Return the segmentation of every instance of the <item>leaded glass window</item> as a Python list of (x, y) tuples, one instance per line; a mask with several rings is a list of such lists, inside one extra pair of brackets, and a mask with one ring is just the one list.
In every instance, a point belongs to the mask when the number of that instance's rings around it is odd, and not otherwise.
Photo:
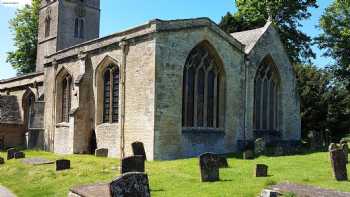
[(258, 70), (255, 78), (254, 105), (254, 126), (255, 130), (268, 131), (274, 131), (278, 129), (278, 114), (277, 116), (278, 110), (278, 93), (279, 75), (277, 70), (274, 64), (269, 61), (264, 61)]
[(119, 70), (118, 66), (110, 65), (105, 71), (103, 75), (103, 122), (105, 123), (110, 122), (108, 123), (113, 123), (118, 122), (119, 118), (119, 111), (118, 113), (119, 107)]
[(221, 80), (222, 70), (221, 71), (222, 66), (214, 55), (209, 47), (203, 43), (194, 48), (191, 52), (187, 59), (184, 69), (183, 78), (183, 95), (182, 118), (182, 123), (183, 127), (188, 127), (219, 128), (219, 113), (221, 113), (220, 108), (220, 92), (224, 90), (219, 85)]
[(69, 122), (69, 114), (71, 106), (71, 79), (68, 75), (67, 77), (63, 79), (62, 84), (62, 119), (61, 121), (64, 122)]

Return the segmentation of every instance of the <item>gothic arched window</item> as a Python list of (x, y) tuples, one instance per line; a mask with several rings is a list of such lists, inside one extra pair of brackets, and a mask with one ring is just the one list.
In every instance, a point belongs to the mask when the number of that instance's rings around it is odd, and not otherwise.
[(254, 129), (258, 131), (276, 131), (278, 128), (278, 104), (279, 100), (278, 96), (279, 90), (279, 75), (277, 70), (271, 59), (268, 61), (266, 60), (260, 65), (257, 71), (255, 79), (254, 106)]
[(222, 79), (223, 72), (221, 63), (216, 56), (212, 53), (213, 49), (210, 48), (207, 43), (202, 43), (192, 50), (186, 61), (183, 74), (183, 97), (182, 120), (183, 127), (189, 128), (193, 127), (216, 128), (220, 128), (220, 119), (219, 117), (223, 110), (220, 106), (222, 106), (223, 86), (219, 84), (223, 83)]
[(45, 33), (45, 38), (50, 36), (51, 26), (51, 18), (50, 17), (46, 17), (45, 22), (45, 30), (44, 35)]
[(118, 67), (114, 65), (110, 65), (104, 72), (103, 77), (103, 122), (106, 123), (108, 122), (113, 123), (118, 122), (118, 118), (119, 112), (118, 114), (119, 106), (119, 69)]
[(68, 74), (62, 81), (62, 101), (61, 99), (62, 107), (61, 122), (69, 122), (69, 116), (71, 105), (71, 90), (72, 80), (70, 76)]

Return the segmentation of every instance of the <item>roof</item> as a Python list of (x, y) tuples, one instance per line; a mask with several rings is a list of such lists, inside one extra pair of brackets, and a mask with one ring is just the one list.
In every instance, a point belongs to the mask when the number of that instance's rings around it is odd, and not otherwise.
[(101, 38), (98, 38), (63, 49), (57, 52), (46, 57), (45, 64), (47, 64), (55, 60), (57, 61), (77, 55), (82, 52), (87, 53), (97, 50), (101, 48), (113, 45), (117, 46), (121, 41), (135, 39), (133, 38), (141, 37), (152, 34), (162, 32), (177, 31), (186, 29), (201, 28), (207, 28), (209, 29), (224, 39), (233, 46), (239, 50), (243, 52), (244, 46), (243, 44), (222, 30), (220, 28), (217, 24), (208, 18), (195, 18), (193, 19), (186, 19), (166, 20), (154, 19), (142, 25), (131, 28), (124, 31), (115, 33)]
[(231, 36), (233, 37), (245, 46), (245, 50), (244, 50), (246, 54), (249, 54), (250, 52), (266, 31), (270, 26), (271, 24), (271, 22), (267, 22), (264, 27), (259, 28), (245, 31), (237, 32), (232, 33)]
[(34, 83), (40, 84), (43, 83), (44, 79), (44, 72), (36, 72), (32, 73), (24, 75), (11, 78), (2, 80), (0, 80), (0, 91), (3, 90), (14, 88), (22, 87), (26, 87)]

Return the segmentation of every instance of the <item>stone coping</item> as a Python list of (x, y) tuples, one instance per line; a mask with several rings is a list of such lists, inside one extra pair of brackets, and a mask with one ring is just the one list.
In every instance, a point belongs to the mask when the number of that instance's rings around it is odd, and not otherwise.
[(119, 43), (126, 40), (130, 40), (139, 37), (150, 35), (156, 33), (173, 31), (177, 31), (185, 29), (202, 28), (207, 28), (213, 31), (232, 45), (240, 52), (244, 53), (245, 45), (240, 42), (236, 39), (222, 30), (220, 28), (215, 22), (208, 18), (196, 18), (192, 19), (165, 20), (154, 19), (144, 24), (113, 34), (104, 37), (91, 40), (73, 46), (59, 51), (51, 55), (46, 56), (45, 65), (48, 66), (48, 64), (54, 61), (58, 61), (76, 56), (82, 53), (90, 53), (101, 48), (106, 47), (112, 45), (118, 46), (118, 42)]
[(110, 184), (108, 183), (99, 183), (95, 184), (87, 185), (77, 186), (70, 189), (70, 192), (77, 195), (77, 196), (90, 197), (107, 197), (111, 196), (110, 189)]
[(44, 72), (34, 72), (32, 73), (31, 73), (23, 75), (10, 78), (6, 79), (0, 80), (0, 84), (6, 83), (14, 81), (19, 80), (30, 78), (36, 77), (37, 76), (44, 75)]

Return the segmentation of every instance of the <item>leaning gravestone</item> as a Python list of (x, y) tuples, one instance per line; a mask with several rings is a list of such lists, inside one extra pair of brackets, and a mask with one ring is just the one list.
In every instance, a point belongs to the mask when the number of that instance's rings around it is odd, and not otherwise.
[(218, 156), (218, 162), (217, 160), (219, 168), (228, 168), (229, 167), (227, 159), (225, 156)]
[(0, 157), (0, 165), (5, 164), (4, 158)]
[(145, 172), (145, 162), (144, 157), (139, 155), (135, 155), (135, 156), (126, 157), (122, 159), (121, 164), (121, 174), (127, 173), (130, 172)]
[(70, 169), (70, 160), (62, 159), (60, 160), (56, 160), (56, 171), (67, 170), (65, 169)]
[(255, 155), (260, 155), (265, 153), (266, 146), (266, 142), (265, 142), (264, 138), (259, 138), (255, 140), (254, 145), (254, 151)]
[(218, 159), (218, 155), (217, 155), (213, 153), (205, 153), (201, 155), (200, 154), (199, 161), (201, 176), (201, 180), (202, 182), (217, 181), (219, 180), (219, 170)]
[(346, 164), (345, 155), (342, 149), (335, 148), (337, 149), (332, 149), (330, 152), (331, 161), (333, 172), (334, 175), (337, 181), (348, 181), (347, 172)]
[(257, 164), (256, 167), (255, 172), (255, 176), (258, 177), (267, 177), (268, 175), (268, 166), (264, 164)]
[(132, 145), (133, 154), (136, 155), (140, 155), (144, 157), (144, 160), (147, 160), (145, 151), (144, 144), (141, 142), (133, 142)]
[(343, 143), (342, 145), (341, 143), (341, 149), (343, 150), (345, 157), (346, 163), (350, 162), (348, 160), (349, 148), (347, 143)]
[(243, 159), (245, 160), (249, 160), (254, 159), (254, 152), (251, 150), (247, 150), (243, 152)]
[(16, 148), (11, 148), (7, 150), (7, 160), (13, 159), (14, 158), (14, 154), (17, 152), (18, 152)]
[(113, 197), (150, 197), (150, 190), (148, 178), (147, 174), (138, 172), (132, 172), (124, 174), (115, 180), (110, 183), (110, 187), (111, 195)]
[(104, 148), (100, 148), (102, 149), (96, 149), (95, 152), (95, 156), (98, 157), (108, 157), (108, 149)]
[(14, 158), (16, 159), (20, 159), (25, 158), (25, 153), (23, 152), (19, 152), (21, 151), (17, 152), (14, 154)]

